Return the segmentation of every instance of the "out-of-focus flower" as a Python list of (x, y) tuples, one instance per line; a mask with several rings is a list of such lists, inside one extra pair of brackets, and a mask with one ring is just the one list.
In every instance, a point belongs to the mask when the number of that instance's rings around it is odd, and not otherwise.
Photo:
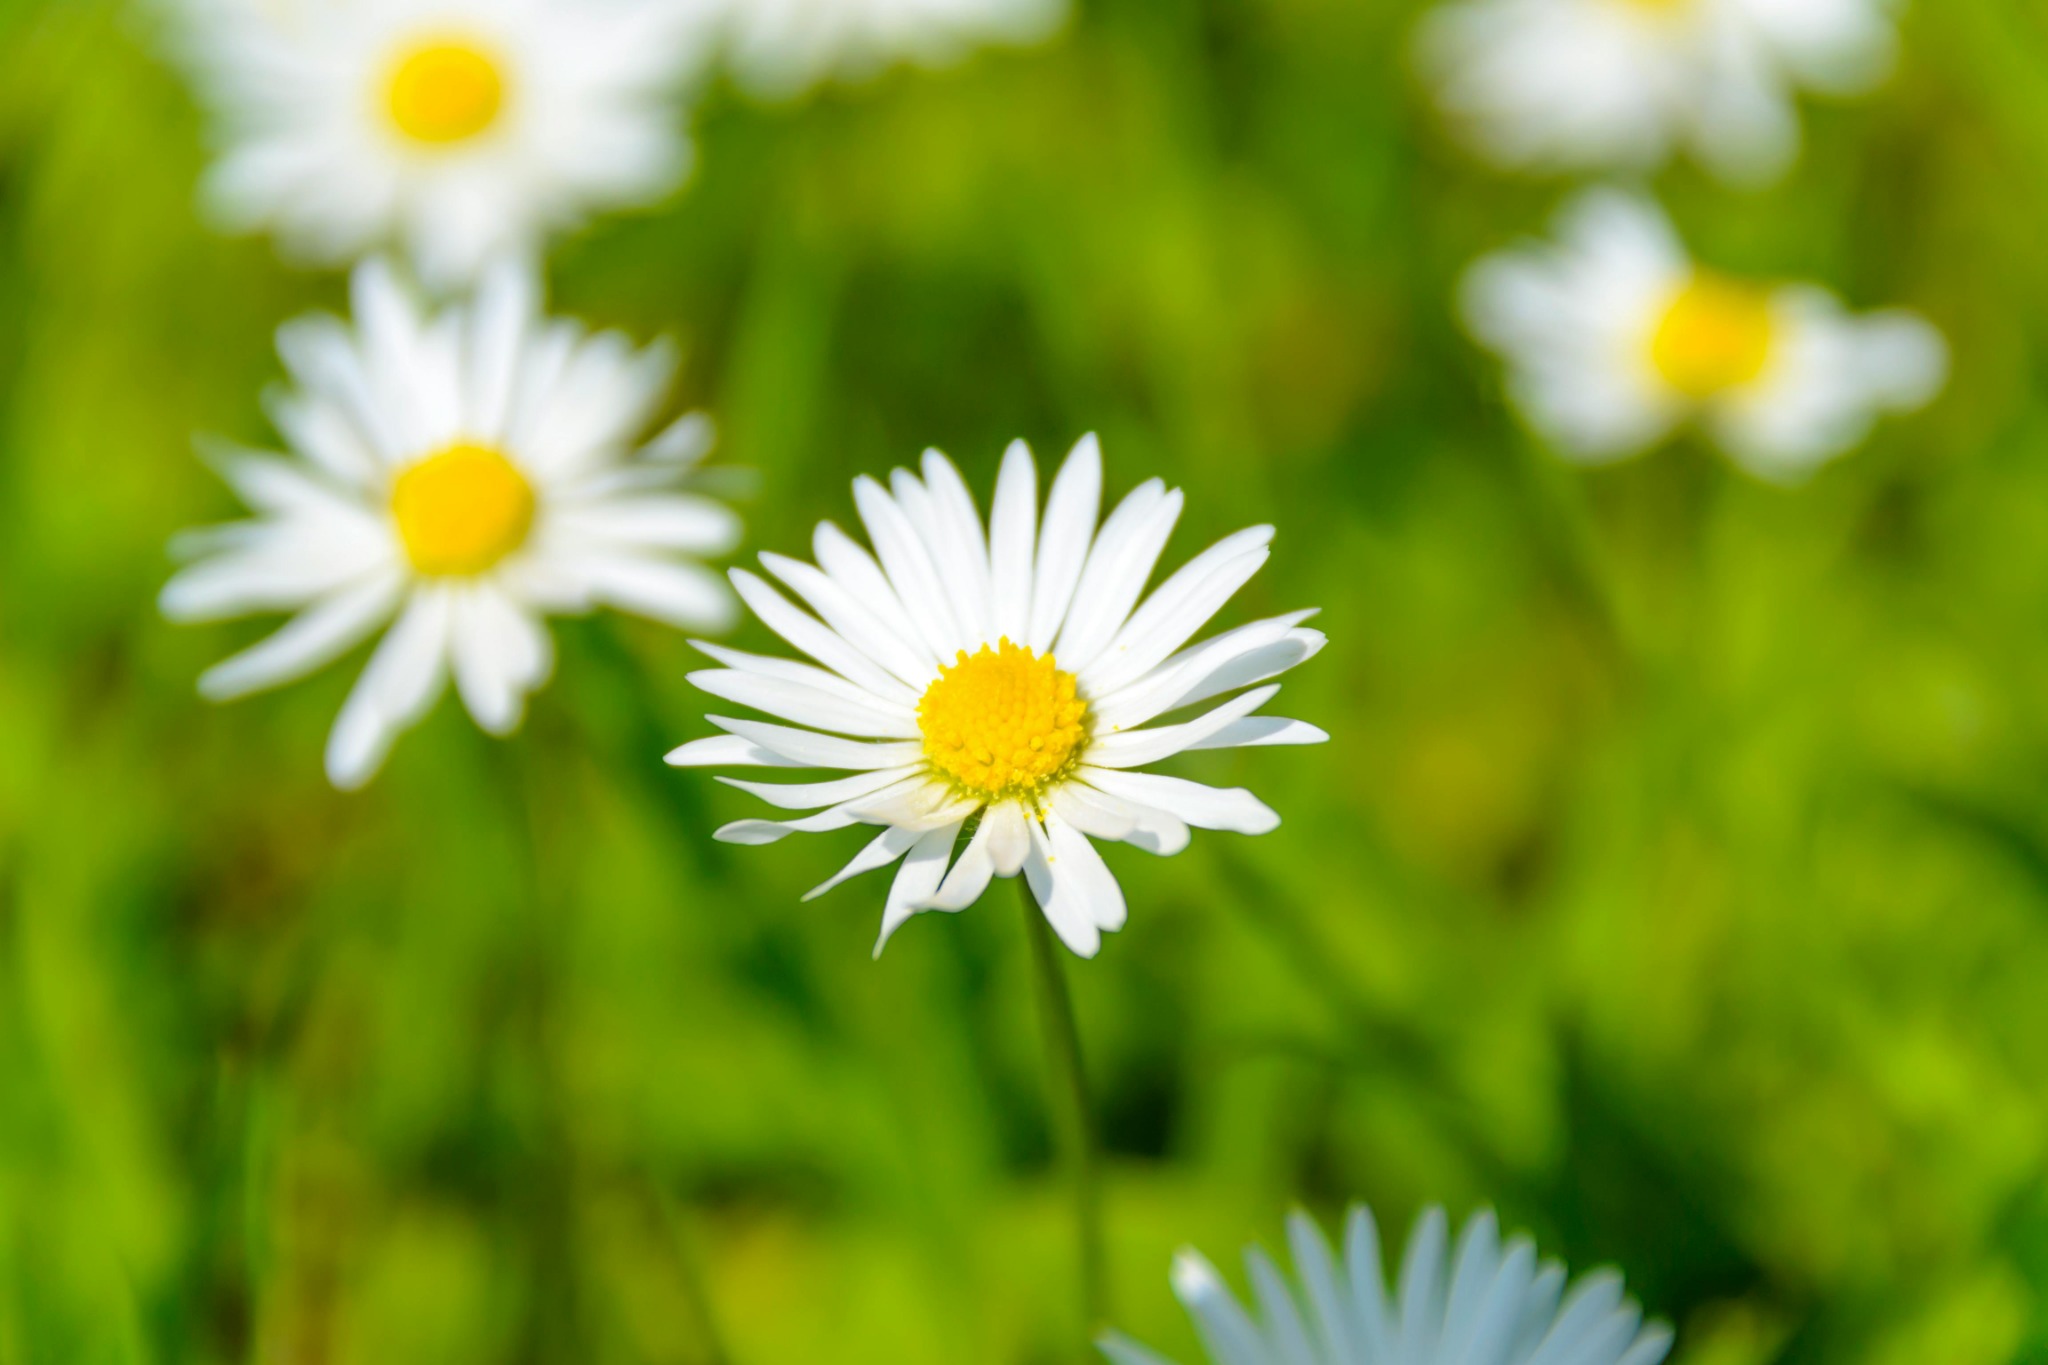
[(743, 85), (762, 98), (788, 98), (834, 76), (852, 80), (867, 78), (901, 59), (931, 66), (954, 62), (979, 43), (1028, 43), (1048, 37), (1066, 17), (1067, 0), (709, 0), (725, 6), (731, 62)]
[[(1644, 1325), (1638, 1305), (1624, 1297), (1621, 1277), (1610, 1271), (1594, 1271), (1570, 1286), (1561, 1263), (1538, 1262), (1533, 1244), (1521, 1236), (1502, 1244), (1494, 1215), (1485, 1211), (1471, 1218), (1450, 1247), (1443, 1210), (1429, 1209), (1411, 1235), (1394, 1290), (1386, 1288), (1378, 1232), (1369, 1211), (1360, 1206), (1350, 1214), (1342, 1266), (1311, 1218), (1296, 1213), (1288, 1226), (1298, 1284), (1291, 1284), (1262, 1249), (1248, 1249), (1245, 1259), (1256, 1302), (1256, 1318), (1239, 1305), (1212, 1266), (1194, 1251), (1182, 1252), (1173, 1269), (1173, 1285), (1215, 1365), (1657, 1365), (1668, 1354), (1673, 1336), (1662, 1324)], [(1164, 1358), (1114, 1334), (1100, 1344), (1115, 1365), (1169, 1365)]]
[(354, 789), (375, 774), (396, 734), (425, 715), (452, 677), (472, 717), (490, 734), (509, 734), (521, 721), (526, 696), (550, 676), (554, 651), (540, 618), (610, 605), (695, 630), (725, 628), (735, 613), (724, 583), (693, 557), (725, 553), (738, 542), (739, 521), (723, 504), (677, 489), (710, 446), (709, 421), (688, 416), (636, 449), (675, 366), (666, 346), (635, 351), (624, 337), (539, 318), (532, 277), (509, 265), (490, 273), (474, 302), (426, 315), (380, 261), (356, 270), (353, 328), (330, 316), (306, 317), (279, 330), (279, 350), (298, 387), (274, 393), (270, 411), (293, 456), (219, 450), (218, 468), (257, 518), (188, 534), (176, 549), (193, 561), (164, 588), (161, 607), (173, 620), (215, 620), (274, 610), (297, 613), (282, 629), (203, 675), (201, 693), (219, 701), (284, 683), (331, 662), (395, 617), (338, 717), (327, 750), (327, 772), (336, 785)]
[(1560, 216), (1556, 243), (1535, 243), (1485, 259), (1467, 276), (1463, 308), (1472, 333), (1509, 364), (1509, 394), (1531, 424), (1573, 459), (1603, 463), (1639, 453), (1696, 416), (1730, 455), (1761, 478), (1791, 482), (1861, 443), (1881, 413), (1911, 411), (1931, 401), (1946, 381), (1947, 345), (1932, 327), (1908, 312), (1850, 315), (1831, 294), (1807, 284), (1765, 286), (1696, 266), (1659, 208), (1645, 199), (1613, 190), (1594, 190), (1571, 201)]
[(1481, 153), (1508, 167), (1547, 170), (1648, 167), (1686, 146), (1729, 179), (1751, 182), (1776, 176), (1796, 157), (1800, 136), (1793, 94), (1800, 86), (1839, 95), (1863, 91), (1886, 76), (1895, 56), (1894, 0), (1453, 0), (1428, 16), (1421, 33), (1421, 59), (1449, 117)]
[(679, 183), (690, 163), (677, 90), (708, 50), (709, 30), (699, 6), (680, 0), (169, 0), (179, 43), (215, 117), (220, 154), (207, 175), (204, 199), (215, 217), (230, 230), (272, 229), (289, 253), (323, 263), (343, 262), (390, 244), (405, 248), (423, 279), (438, 286), (471, 281), (496, 254), (535, 254), (548, 232), (574, 226), (589, 213), (651, 202)]
[[(711, 716), (726, 734), (685, 744), (668, 757), (674, 765), (842, 769), (849, 777), (799, 786), (727, 781), (784, 809), (824, 809), (794, 821), (746, 820), (717, 831), (725, 841), (763, 845), (793, 834), (878, 824), (883, 832), (812, 897), (854, 875), (899, 862), (876, 950), (915, 911), (965, 909), (996, 878), (1024, 874), (1052, 929), (1082, 957), (1125, 922), (1124, 894), (1091, 839), (1122, 840), (1159, 855), (1185, 847), (1191, 826), (1259, 835), (1277, 827), (1278, 817), (1247, 790), (1222, 790), (1139, 770), (1185, 750), (1322, 742), (1324, 733), (1302, 722), (1254, 715), (1280, 689), (1258, 685), (1313, 656), (1325, 642), (1303, 611), (1241, 627), (1182, 648), (1266, 561), (1273, 528), (1260, 526), (1225, 537), (1144, 597), (1144, 589), (1182, 509), (1182, 494), (1155, 479), (1137, 487), (1097, 530), (1102, 471), (1095, 439), (1081, 442), (1052, 484), (1041, 525), (1035, 464), (1020, 442), (1004, 457), (987, 530), (957, 469), (936, 451), (925, 455), (922, 480), (899, 468), (887, 488), (865, 476), (853, 488), (874, 555), (828, 521), (814, 535), (815, 565), (764, 553), (763, 564), (817, 614), (802, 612), (757, 576), (736, 569), (731, 577), (750, 609), (817, 666), (699, 646), (725, 667), (692, 676), (697, 687), (804, 727)], [(1228, 693), (1232, 699), (1186, 720), (1152, 722)]]

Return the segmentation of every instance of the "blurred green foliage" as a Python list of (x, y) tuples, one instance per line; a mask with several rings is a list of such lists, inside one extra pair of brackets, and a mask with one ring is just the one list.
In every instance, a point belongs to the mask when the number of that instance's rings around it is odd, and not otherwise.
[[(944, 446), (986, 490), (1002, 443), (1022, 433), (1048, 458), (1098, 428), (1117, 490), (1159, 472), (1191, 492), (1178, 554), (1254, 519), (1279, 524), (1277, 554), (1228, 620), (1319, 603), (1333, 648), (1289, 681), (1286, 707), (1336, 734), (1325, 749), (1193, 755), (1179, 772), (1259, 789), (1288, 819), (1270, 838), (1206, 837), (1175, 861), (1112, 849), (1132, 924), (1073, 975), (1109, 1144), (1114, 1289), (1124, 1326), (1191, 1355), (1164, 1277), (1172, 1247), (1276, 1240), (1283, 1209), (1367, 1199), (1397, 1228), (1425, 1203), (1492, 1204), (1577, 1266), (1616, 1261), (1694, 1365), (1991, 1365), (2048, 1359), (2048, 400), (2048, 20), (2031, 0), (1918, 0), (1898, 80), (1857, 105), (1808, 108), (1809, 154), (1784, 186), (1734, 195), (1679, 167), (1656, 186), (1709, 260), (1922, 310), (1952, 336), (1958, 375), (1946, 399), (1795, 492), (1761, 487), (1690, 444), (1608, 472), (1571, 471), (1529, 444), (1448, 316), (1455, 275), (1474, 255), (1541, 227), (1564, 185), (1491, 176), (1446, 145), (1406, 64), (1410, 0), (1091, 0), (1063, 42), (765, 111), (711, 92), (696, 183), (659, 211), (599, 225), (556, 258), (560, 308), (687, 345), (684, 393), (721, 420), (724, 461), (759, 471), (752, 544), (801, 552), (816, 519), (850, 517), (847, 480)], [(858, 842), (851, 834), (735, 851), (707, 837), (751, 802), (659, 756), (706, 729), (679, 635), (625, 618), (565, 625), (561, 671), (515, 742), (488, 742), (447, 702), (363, 796), (328, 790), (319, 748), (355, 666), (225, 709), (195, 699), (195, 674), (263, 626), (173, 630), (154, 614), (167, 535), (232, 510), (187, 443), (200, 428), (258, 441), (276, 322), (341, 300), (340, 278), (281, 267), (265, 242), (210, 237), (192, 212), (204, 134), (143, 24), (113, 0), (0, 4), (0, 1362), (705, 1362), (688, 1266), (698, 1264), (735, 1365), (978, 1365), (1071, 1359), (1075, 1297), (1017, 909), (1008, 896), (911, 926), (870, 963), (881, 885), (798, 902)]]

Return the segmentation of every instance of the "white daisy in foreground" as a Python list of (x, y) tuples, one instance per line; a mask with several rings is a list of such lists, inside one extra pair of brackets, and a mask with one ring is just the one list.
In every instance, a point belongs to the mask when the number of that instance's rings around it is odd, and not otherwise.
[[(1126, 920), (1123, 892), (1091, 840), (1122, 840), (1159, 855), (1183, 849), (1191, 826), (1260, 835), (1278, 826), (1278, 816), (1249, 793), (1137, 770), (1187, 750), (1320, 742), (1328, 737), (1310, 724), (1253, 714), (1280, 689), (1258, 685), (1313, 656), (1325, 642), (1304, 611), (1248, 625), (1182, 648), (1268, 559), (1272, 527), (1253, 527), (1222, 540), (1143, 596), (1184, 500), (1156, 478), (1140, 486), (1096, 529), (1103, 470), (1094, 438), (1079, 443), (1053, 483), (1040, 524), (1034, 461), (1021, 442), (1003, 460), (987, 531), (957, 470), (936, 451), (925, 455), (922, 479), (897, 469), (888, 488), (865, 476), (853, 488), (874, 554), (827, 521), (815, 533), (816, 565), (764, 553), (762, 563), (817, 614), (802, 612), (756, 575), (734, 569), (732, 579), (749, 608), (817, 666), (699, 645), (725, 668), (692, 676), (701, 689), (804, 727), (711, 716), (726, 734), (686, 744), (668, 756), (674, 765), (841, 769), (853, 775), (799, 786), (725, 780), (784, 809), (825, 809), (792, 822), (743, 821), (716, 832), (724, 841), (760, 845), (797, 833), (877, 824), (883, 831), (814, 897), (855, 875), (903, 861), (888, 895), (876, 952), (918, 910), (963, 910), (996, 878), (1024, 874), (1050, 925), (1073, 952), (1088, 957)], [(1234, 692), (1232, 699), (1189, 719), (1159, 723), (1171, 713)]]
[(763, 99), (793, 96), (835, 76), (853, 81), (869, 77), (901, 59), (932, 67), (950, 63), (981, 43), (1029, 43), (1048, 37), (1066, 17), (1067, 0), (723, 0), (728, 18), (731, 61), (742, 84)]
[(1695, 264), (1660, 210), (1646, 199), (1601, 189), (1573, 200), (1560, 216), (1556, 243), (1533, 243), (1487, 259), (1471, 270), (1462, 292), (1466, 320), (1478, 339), (1508, 362), (1510, 395), (1531, 424), (1569, 456), (1591, 463), (1622, 459), (1660, 442), (1687, 420), (1698, 418), (1727, 453), (1762, 478), (1793, 481), (1863, 441), (1880, 413), (1913, 411), (1931, 401), (1947, 379), (1947, 348), (1939, 332), (1903, 311), (1852, 316), (1828, 293), (1811, 285), (1764, 285), (1723, 275)]
[(1648, 168), (1684, 145), (1731, 180), (1756, 181), (1781, 173), (1796, 156), (1801, 135), (1792, 93), (1802, 87), (1838, 95), (1864, 91), (1886, 76), (1895, 56), (1894, 0), (1454, 0), (1425, 19), (1420, 52), (1448, 116), (1482, 154), (1510, 168), (1549, 170)]
[[(1568, 1286), (1565, 1268), (1555, 1261), (1539, 1263), (1532, 1242), (1519, 1236), (1503, 1244), (1492, 1212), (1474, 1215), (1451, 1246), (1442, 1209), (1425, 1212), (1410, 1238), (1393, 1291), (1385, 1285), (1377, 1227), (1366, 1208), (1351, 1212), (1341, 1266), (1314, 1221), (1298, 1213), (1289, 1220), (1289, 1237), (1299, 1284), (1291, 1284), (1262, 1249), (1248, 1249), (1245, 1260), (1256, 1303), (1256, 1318), (1238, 1304), (1212, 1266), (1192, 1250), (1180, 1254), (1172, 1281), (1214, 1365), (1659, 1365), (1672, 1345), (1672, 1333), (1661, 1324), (1644, 1325), (1638, 1305), (1624, 1296), (1620, 1275), (1598, 1270)], [(1114, 1334), (1100, 1344), (1115, 1365), (1169, 1365), (1164, 1358)]]
[(231, 231), (273, 229), (289, 252), (323, 263), (346, 261), (385, 245), (402, 244), (425, 280), (441, 286), (472, 279), (495, 254), (533, 254), (550, 231), (573, 226), (590, 212), (649, 203), (680, 183), (690, 160), (676, 90), (709, 40), (704, 22), (680, 0), (171, 0), (180, 41), (216, 119), (221, 153), (204, 184), (208, 206)]
[(279, 350), (298, 387), (272, 394), (271, 413), (293, 455), (222, 451), (216, 462), (256, 519), (191, 533), (176, 548), (194, 561), (165, 586), (161, 607), (173, 620), (215, 620), (262, 612), (297, 612), (282, 629), (202, 676), (201, 693), (222, 701), (292, 680), (336, 659), (396, 616), (341, 711), (327, 747), (327, 771), (337, 787), (358, 788), (375, 773), (397, 733), (421, 719), (452, 677), (475, 722), (494, 735), (517, 728), (527, 695), (548, 679), (554, 651), (539, 617), (613, 605), (686, 628), (723, 629), (735, 614), (726, 586), (694, 557), (727, 553), (738, 541), (737, 517), (711, 499), (677, 490), (710, 446), (709, 422), (688, 416), (636, 450), (675, 367), (668, 347), (637, 351), (618, 333), (588, 334), (574, 322), (541, 320), (529, 275), (506, 267), (491, 273), (474, 302), (427, 316), (378, 261), (354, 274), (354, 328), (326, 315), (300, 319), (279, 330)]

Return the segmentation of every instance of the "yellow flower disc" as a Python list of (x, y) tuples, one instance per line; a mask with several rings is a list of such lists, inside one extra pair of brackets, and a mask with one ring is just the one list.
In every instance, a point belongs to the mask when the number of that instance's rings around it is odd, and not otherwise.
[(523, 544), (533, 523), (536, 502), (532, 488), (520, 471), (496, 449), (472, 443), (458, 443), (402, 471), (392, 487), (391, 509), (404, 549), (417, 572), (431, 576), (467, 576), (487, 571)]
[(1764, 373), (1772, 354), (1776, 330), (1771, 296), (1766, 289), (1702, 272), (1689, 282), (1668, 305), (1651, 338), (1650, 359), (1658, 374), (1677, 392), (1696, 401), (1711, 398), (1754, 382)]
[(505, 104), (506, 82), (498, 64), (475, 45), (460, 41), (436, 41), (411, 49), (393, 68), (388, 87), (388, 106), (394, 124), (404, 136), (419, 143), (442, 147), (481, 135), (497, 121)]
[(941, 677), (928, 688), (919, 705), (919, 721), (929, 762), (965, 791), (992, 799), (1035, 796), (1077, 766), (1085, 738), (1086, 703), (1078, 698), (1076, 677), (1059, 669), (1051, 654), (1042, 658), (1004, 638), (995, 649), (985, 646), (971, 656), (962, 650), (954, 664), (941, 667)]

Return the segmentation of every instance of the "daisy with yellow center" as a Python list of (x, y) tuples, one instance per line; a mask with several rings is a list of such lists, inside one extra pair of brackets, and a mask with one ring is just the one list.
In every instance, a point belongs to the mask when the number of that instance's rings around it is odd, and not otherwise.
[(402, 247), (425, 280), (441, 287), (471, 283), (496, 255), (535, 255), (548, 235), (599, 211), (645, 204), (670, 191), (688, 168), (689, 147), (680, 134), (684, 88), (712, 54), (714, 21), (709, 4), (683, 0), (171, 0), (179, 46), (222, 133), (223, 153), (207, 175), (206, 200), (221, 223), (232, 230), (273, 230), (290, 253), (324, 263), (348, 260), (385, 246)]
[(1186, 750), (1321, 742), (1327, 736), (1306, 723), (1255, 714), (1279, 689), (1266, 681), (1314, 655), (1325, 642), (1300, 611), (1188, 643), (1269, 557), (1270, 526), (1230, 535), (1145, 594), (1181, 509), (1183, 496), (1155, 479), (1139, 486), (1099, 526), (1101, 458), (1093, 437), (1081, 442), (1052, 483), (1041, 520), (1034, 460), (1020, 442), (1005, 455), (986, 524), (956, 468), (937, 452), (883, 484), (863, 477), (853, 492), (872, 550), (828, 522), (816, 530), (813, 564), (767, 553), (762, 564), (803, 606), (744, 569), (730, 576), (745, 603), (809, 663), (698, 645), (723, 667), (691, 676), (698, 688), (776, 719), (711, 716), (723, 734), (684, 745), (668, 757), (675, 766), (819, 768), (847, 775), (797, 785), (726, 780), (782, 809), (816, 812), (788, 820), (745, 820), (718, 831), (721, 840), (754, 845), (866, 823), (881, 832), (813, 897), (858, 874), (901, 863), (886, 899), (878, 948), (914, 913), (971, 906), (995, 878), (1023, 875), (1051, 927), (1074, 952), (1089, 957), (1126, 916), (1123, 894), (1093, 841), (1123, 841), (1160, 855), (1185, 847), (1191, 827), (1264, 834), (1279, 818), (1252, 795), (1140, 770)]
[(1473, 333), (1508, 364), (1510, 396), (1532, 426), (1568, 457), (1595, 463), (1624, 458), (1658, 444), (1687, 422), (1697, 422), (1733, 459), (1765, 479), (1794, 480), (1860, 444), (1882, 413), (1911, 411), (1932, 400), (1946, 379), (1947, 351), (1940, 335), (1919, 319), (1899, 311), (1853, 317), (1826, 292), (1806, 285), (1765, 285), (1695, 265), (1657, 206), (1639, 197), (1602, 189), (1577, 197), (1561, 214), (1556, 241), (1511, 250), (1479, 263), (1465, 281), (1464, 310)]
[(1838, 95), (1865, 91), (1883, 79), (1895, 61), (1895, 0), (1446, 0), (1428, 13), (1419, 33), (1419, 56), (1453, 130), (1486, 159), (1511, 169), (1547, 171), (1648, 170), (1684, 150), (1729, 181), (1751, 183), (1776, 178), (1794, 162), (1801, 142), (1796, 96), (1803, 89)]
[(660, 402), (674, 363), (662, 346), (637, 353), (617, 335), (586, 336), (575, 323), (543, 320), (530, 276), (511, 266), (493, 272), (474, 300), (429, 315), (380, 261), (358, 268), (353, 283), (355, 325), (317, 315), (285, 326), (278, 347), (296, 384), (271, 407), (291, 455), (220, 450), (216, 463), (256, 518), (186, 536), (180, 551), (192, 560), (164, 589), (162, 607), (175, 620), (214, 620), (261, 612), (294, 613), (282, 629), (206, 673), (201, 692), (220, 700), (278, 685), (326, 665), (392, 622), (342, 709), (326, 751), (329, 777), (344, 789), (363, 785), (376, 771), (397, 734), (424, 715), (451, 679), (477, 724), (496, 735), (518, 727), (527, 695), (547, 680), (554, 655), (542, 618), (609, 605), (696, 630), (723, 627), (733, 614), (726, 586), (697, 560), (733, 548), (739, 523), (724, 506), (682, 488), (710, 443), (705, 420), (688, 416), (645, 445), (637, 443)]

